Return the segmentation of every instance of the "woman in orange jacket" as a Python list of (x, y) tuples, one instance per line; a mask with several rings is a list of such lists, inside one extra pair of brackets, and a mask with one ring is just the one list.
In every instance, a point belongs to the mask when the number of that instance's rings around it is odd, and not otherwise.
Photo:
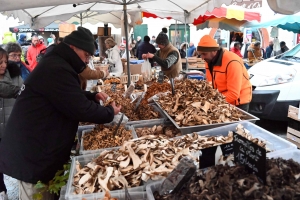
[(240, 108), (248, 112), (250, 102), (252, 98), (252, 86), (250, 82), (248, 73), (245, 67), (241, 58), (235, 54), (224, 49), (220, 48), (216, 41), (209, 35), (203, 36), (198, 44), (197, 51), (201, 54), (201, 58), (205, 60), (206, 71), (206, 75), (207, 81), (212, 83), (213, 87), (223, 94), (226, 98), (227, 102)]

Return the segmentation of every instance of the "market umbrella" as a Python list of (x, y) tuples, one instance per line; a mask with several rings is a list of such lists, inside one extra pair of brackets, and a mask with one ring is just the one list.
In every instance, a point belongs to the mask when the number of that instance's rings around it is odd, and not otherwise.
[(227, 7), (216, 8), (211, 12), (207, 11), (204, 15), (200, 15), (197, 19), (195, 19), (193, 23), (196, 27), (197, 25), (197, 30), (207, 28), (214, 28), (232, 31), (240, 31), (240, 27), (244, 25), (246, 22), (251, 21), (255, 21), (260, 22), (261, 20), (261, 16), (259, 12), (254, 12), (248, 9), (242, 8), (244, 7), (233, 6), (229, 6)]
[(300, 33), (300, 16), (299, 14), (295, 15), (284, 15), (276, 14), (276, 15), (261, 23), (253, 22), (248, 22), (243, 25), (243, 28), (259, 28), (276, 27), (289, 31), (291, 31), (295, 33)]
[[(49, 1), (39, 0), (34, 1), (30, 0), (14, 0), (14, 4), (9, 0), (2, 0), (1, 3), (0, 12), (6, 11), (4, 14), (13, 16), (25, 21), (25, 25), (29, 23), (32, 27), (43, 27), (58, 19), (65, 21), (69, 19), (74, 15), (89, 11), (94, 11), (103, 14), (115, 11), (124, 11), (124, 18), (126, 38), (126, 48), (128, 49), (128, 26), (127, 12), (136, 12), (147, 11), (158, 15), (162, 17), (166, 17), (169, 16), (176, 20), (187, 23), (192, 23), (193, 20), (201, 14), (207, 11), (211, 11), (216, 7), (221, 7), (222, 4), (230, 4), (232, 0), (213, 0), (209, 1), (205, 0), (160, 0), (102, 0), (95, 1), (79, 0), (53, 0)], [(128, 82), (130, 85), (130, 73), (129, 62), (127, 62), (128, 78)], [(129, 60), (129, 52), (127, 51), (127, 60)], [(242, 3), (242, 0), (238, 1)]]

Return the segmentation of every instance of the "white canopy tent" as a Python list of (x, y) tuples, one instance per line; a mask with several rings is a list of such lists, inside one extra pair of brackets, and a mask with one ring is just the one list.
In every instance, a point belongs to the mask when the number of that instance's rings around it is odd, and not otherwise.
[[(161, 17), (171, 17), (176, 20), (186, 23), (192, 23), (195, 18), (207, 11), (211, 11), (216, 7), (221, 7), (223, 4), (228, 5), (232, 3), (232, 0), (152, 0), (100, 0), (96, 1), (90, 0), (53, 0), (49, 1), (39, 0), (31, 1), (33, 0), (14, 0), (13, 4), (10, 0), (2, 0), (1, 3), (0, 12), (4, 12), (5, 15), (17, 17), (21, 20), (35, 28), (43, 27), (54, 21), (59, 20), (65, 21), (77, 14), (88, 12), (103, 14), (115, 12), (124, 12), (124, 23), (126, 38), (126, 49), (128, 49), (128, 17), (127, 13), (135, 13), (145, 11), (155, 14)], [(130, 73), (129, 62), (127, 62), (128, 78), (128, 86), (130, 83)], [(129, 60), (129, 52), (127, 51), (127, 60)], [(235, 0), (238, 2), (242, 2), (244, 0)], [(107, 22), (111, 22), (108, 19)]]

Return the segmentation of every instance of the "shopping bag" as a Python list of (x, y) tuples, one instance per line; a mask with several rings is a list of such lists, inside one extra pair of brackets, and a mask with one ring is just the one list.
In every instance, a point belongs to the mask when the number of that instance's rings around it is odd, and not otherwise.
[(145, 83), (146, 82), (151, 81), (152, 75), (151, 69), (151, 65), (148, 59), (143, 63), (142, 64), (141, 72)]

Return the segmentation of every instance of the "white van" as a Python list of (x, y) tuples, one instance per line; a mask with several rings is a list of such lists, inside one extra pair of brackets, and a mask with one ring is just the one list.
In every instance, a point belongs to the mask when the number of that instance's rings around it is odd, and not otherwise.
[(249, 108), (249, 112), (261, 118), (274, 120), (287, 121), (288, 110), (289, 104), (299, 108), (300, 94), (300, 43), (292, 49), (280, 55), (260, 62), (256, 64), (248, 70), (250, 76), (250, 80), (254, 88), (252, 100)]

